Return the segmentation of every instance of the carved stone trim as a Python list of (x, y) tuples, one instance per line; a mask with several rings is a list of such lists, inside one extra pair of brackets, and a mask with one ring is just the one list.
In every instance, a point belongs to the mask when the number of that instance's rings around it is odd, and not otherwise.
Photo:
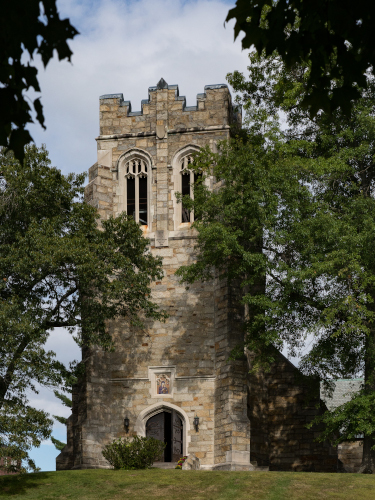
[[(174, 390), (176, 366), (163, 366), (161, 367), (148, 367), (149, 379), (151, 382), (151, 387), (150, 394), (151, 398), (173, 398)], [(164, 390), (160, 387), (164, 380), (164, 387), (166, 392), (159, 392)]]
[(163, 125), (156, 125), (156, 135), (158, 139), (164, 139), (166, 134), (165, 127), (164, 123)]
[(156, 230), (155, 233), (155, 248), (166, 247), (170, 246), (169, 245), (168, 238), (168, 230)]

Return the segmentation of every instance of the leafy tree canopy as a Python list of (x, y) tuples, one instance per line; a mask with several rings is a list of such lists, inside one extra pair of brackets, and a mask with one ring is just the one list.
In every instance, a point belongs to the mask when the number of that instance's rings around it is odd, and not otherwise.
[[(37, 75), (38, 70), (28, 59), (32, 60), (36, 53), (40, 56), (45, 67), (56, 52), (60, 60), (65, 59), (70, 60), (72, 53), (67, 43), (67, 39), (71, 39), (79, 33), (70, 23), (68, 19), (60, 19), (55, 0), (19, 0), (15, 2), (3, 2), (0, 20), (0, 146), (4, 146), (14, 151), (15, 157), (22, 162), (24, 155), (24, 148), (32, 139), (25, 127), (28, 123), (32, 123), (31, 108), (24, 93), (30, 88), (40, 91)], [(33, 101), (33, 106), (38, 122), (44, 127), (44, 117), (40, 98)]]
[(348, 114), (351, 100), (360, 98), (360, 87), (365, 88), (367, 84), (365, 73), (373, 68), (375, 61), (375, 54), (373, 50), (373, 26), (375, 19), (375, 6), (371, 3), (362, 0), (355, 2), (348, 0), (318, 0), (311, 2), (300, 0), (237, 0), (235, 7), (230, 10), (226, 20), (235, 19), (235, 38), (243, 31), (242, 48), (247, 49), (254, 46), (259, 55), (264, 49), (267, 56), (277, 50), (289, 71), (296, 64), (310, 63), (310, 72), (307, 81), (302, 106), (309, 109), (311, 115), (315, 115), (320, 109), (329, 112), (340, 107)]
[[(301, 352), (309, 335), (311, 349), (302, 356), (300, 367), (305, 374), (318, 375), (329, 384), (333, 379), (365, 375), (364, 389), (349, 405), (326, 418), (328, 436), (339, 432), (340, 440), (351, 438), (356, 434), (365, 433), (363, 470), (375, 470), (375, 422), (374, 417), (375, 363), (375, 262), (373, 249), (375, 242), (375, 83), (370, 81), (348, 116), (341, 108), (329, 115), (320, 112), (313, 118), (300, 106), (305, 90), (304, 83), (310, 69), (308, 65), (294, 67), (289, 72), (279, 57), (252, 54), (248, 80), (239, 73), (229, 74), (229, 81), (240, 94), (248, 114), (245, 141), (234, 140), (228, 144), (222, 144), (218, 155), (206, 150), (195, 158), (195, 168), (205, 177), (213, 175), (218, 183), (214, 191), (210, 191), (202, 181), (194, 187), (194, 200), (184, 199), (184, 204), (194, 210), (198, 217), (194, 225), (198, 233), (198, 261), (194, 264), (180, 269), (179, 273), (187, 283), (200, 279), (211, 279), (217, 271), (233, 285), (239, 286), (245, 311), (244, 326), (247, 348), (255, 354), (255, 368), (273, 363), (273, 348), (287, 346), (291, 356)], [(352, 414), (351, 422), (342, 423)]]
[(59, 170), (50, 167), (47, 151), (29, 145), (22, 168), (12, 155), (0, 153), (0, 400), (0, 450), (17, 460), (26, 459), (28, 450), (50, 436), (52, 422), (46, 412), (31, 408), (28, 404), (28, 393), (37, 391), (36, 384), (48, 387), (70, 387), (76, 372), (73, 365), (69, 369), (55, 359), (55, 353), (43, 348), (52, 329), (64, 327), (70, 331), (79, 345), (97, 345), (106, 350), (112, 347), (111, 335), (106, 326), (109, 319), (121, 316), (136, 324), (141, 324), (140, 314), (161, 319), (165, 316), (149, 298), (151, 281), (162, 278), (161, 260), (152, 256), (147, 250), (148, 242), (143, 236), (139, 225), (125, 215), (103, 221), (99, 228), (97, 210), (82, 201), (84, 175), (62, 175)]

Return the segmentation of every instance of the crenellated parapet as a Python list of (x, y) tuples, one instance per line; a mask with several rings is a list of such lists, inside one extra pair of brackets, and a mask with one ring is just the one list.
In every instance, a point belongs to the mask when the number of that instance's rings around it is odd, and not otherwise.
[(218, 126), (229, 126), (232, 122), (239, 123), (241, 111), (232, 104), (231, 94), (226, 84), (206, 85), (203, 93), (197, 94), (197, 102), (195, 106), (186, 106), (186, 96), (179, 96), (179, 85), (168, 85), (162, 78), (156, 86), (148, 87), (148, 99), (141, 100), (141, 111), (132, 111), (131, 101), (125, 100), (122, 93), (101, 95), (100, 97), (100, 138), (113, 135), (136, 134), (142, 134), (147, 135), (156, 133), (156, 120), (167, 120), (166, 125), (169, 134), (182, 129), (203, 128)]

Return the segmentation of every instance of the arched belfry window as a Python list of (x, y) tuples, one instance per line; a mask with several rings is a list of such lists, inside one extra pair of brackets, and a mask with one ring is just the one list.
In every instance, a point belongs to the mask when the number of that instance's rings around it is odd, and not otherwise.
[(148, 225), (149, 214), (148, 213), (148, 179), (149, 167), (144, 159), (135, 157), (126, 162), (125, 167), (125, 178), (126, 182), (125, 193), (126, 200), (125, 201), (126, 210), (127, 214), (133, 216), (134, 219), (142, 225)]
[[(202, 175), (192, 170), (191, 169), (193, 162), (193, 157), (190, 153), (181, 159), (180, 162), (181, 186), (181, 192), (183, 196), (188, 195), (193, 198), (194, 195), (193, 190), (193, 186), (198, 179)], [(182, 223), (189, 222), (194, 222), (194, 213), (189, 211), (182, 203), (182, 214), (181, 221)]]

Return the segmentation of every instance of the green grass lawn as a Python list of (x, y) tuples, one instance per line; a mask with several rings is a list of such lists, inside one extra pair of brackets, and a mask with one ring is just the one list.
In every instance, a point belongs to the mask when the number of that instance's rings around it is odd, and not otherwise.
[(156, 499), (177, 500), (310, 500), (332, 499), (343, 500), (375, 500), (375, 475), (306, 473), (272, 472), (234, 472), (166, 470), (152, 469), (143, 471), (89, 470), (75, 471), (44, 472), (16, 477), (17, 476), (0, 477), (0, 499), (5, 498), (35, 500), (79, 500), (130, 500), (141, 499), (152, 500)]

